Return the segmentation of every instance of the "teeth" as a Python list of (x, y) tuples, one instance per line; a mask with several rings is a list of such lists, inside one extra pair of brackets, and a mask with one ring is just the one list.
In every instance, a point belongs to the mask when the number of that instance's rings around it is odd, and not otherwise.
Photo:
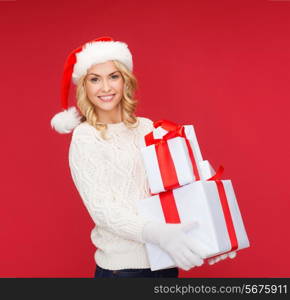
[(110, 100), (115, 96), (111, 95), (113, 96), (103, 96), (101, 97), (102, 96), (98, 97), (101, 98), (103, 100)]

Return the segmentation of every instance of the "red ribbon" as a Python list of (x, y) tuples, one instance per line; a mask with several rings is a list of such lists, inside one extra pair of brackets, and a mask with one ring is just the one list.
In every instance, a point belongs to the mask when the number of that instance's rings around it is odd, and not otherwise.
[(146, 146), (155, 145), (155, 149), (157, 157), (159, 167), (164, 187), (169, 190), (179, 187), (180, 185), (178, 181), (177, 173), (172, 159), (167, 141), (175, 137), (183, 137), (186, 142), (191, 162), (192, 163), (195, 180), (200, 180), (198, 170), (194, 156), (194, 154), (189, 141), (186, 137), (185, 133), (184, 126), (165, 120), (154, 121), (154, 127), (156, 128), (160, 126), (169, 132), (160, 139), (154, 139), (152, 131), (144, 137), (145, 139)]
[[(226, 224), (227, 229), (231, 244), (231, 248), (228, 252), (235, 251), (238, 247), (238, 242), (231, 215), (226, 195), (222, 180), (220, 180), (222, 174), (224, 169), (221, 165), (215, 175), (206, 180), (209, 181), (215, 181), (217, 188)], [(166, 223), (181, 223), (174, 196), (173, 191), (172, 190), (164, 192), (159, 194), (160, 201)]]
[(221, 165), (215, 175), (208, 179), (206, 180), (211, 181), (215, 181), (218, 191), (220, 200), (222, 207), (227, 229), (231, 244), (231, 250), (228, 251), (230, 252), (236, 250), (238, 247), (238, 242), (234, 226), (233, 221), (228, 203), (226, 194), (224, 186), (222, 180), (220, 179), (224, 169)]
[(181, 223), (174, 196), (172, 190), (168, 190), (170, 191), (163, 192), (159, 194), (160, 201), (166, 223)]

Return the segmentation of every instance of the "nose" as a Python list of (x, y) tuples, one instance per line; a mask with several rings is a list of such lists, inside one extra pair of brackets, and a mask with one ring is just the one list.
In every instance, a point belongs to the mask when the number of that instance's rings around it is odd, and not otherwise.
[(109, 92), (111, 89), (110, 85), (108, 81), (109, 80), (104, 79), (102, 88), (103, 92)]

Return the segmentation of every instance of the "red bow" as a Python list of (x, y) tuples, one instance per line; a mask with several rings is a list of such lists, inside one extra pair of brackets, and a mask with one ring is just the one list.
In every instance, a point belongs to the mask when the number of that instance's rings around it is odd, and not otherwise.
[(155, 121), (153, 124), (154, 128), (161, 127), (167, 131), (169, 132), (160, 139), (154, 139), (153, 134), (153, 132), (151, 132), (145, 136), (145, 141), (147, 146), (154, 144), (157, 144), (172, 138), (180, 136), (186, 138), (183, 125), (179, 125), (170, 121), (164, 120), (158, 120), (160, 121)]
[(156, 153), (159, 165), (159, 167), (163, 183), (167, 190), (179, 187), (178, 179), (173, 161), (168, 147), (167, 140), (171, 139), (175, 137), (180, 137), (184, 138), (186, 143), (193, 169), (195, 180), (200, 180), (200, 178), (194, 154), (189, 141), (186, 137), (184, 125), (179, 125), (170, 121), (164, 120), (154, 121), (154, 128), (161, 127), (169, 132), (160, 139), (154, 139), (153, 132), (151, 132), (145, 136), (145, 140), (146, 146), (155, 145)]

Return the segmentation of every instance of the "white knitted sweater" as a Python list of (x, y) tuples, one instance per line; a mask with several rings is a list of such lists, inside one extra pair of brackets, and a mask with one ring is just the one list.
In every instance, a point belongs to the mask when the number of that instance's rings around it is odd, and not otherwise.
[(149, 118), (137, 117), (139, 127), (132, 129), (127, 128), (123, 122), (119, 123), (109, 124), (107, 132), (110, 140), (102, 140), (100, 132), (86, 122), (81, 123), (74, 129), (69, 150), (69, 164), (73, 181), (88, 212), (95, 224), (91, 232), (91, 240), (97, 249), (94, 256), (96, 264), (105, 269), (114, 270), (129, 268), (150, 268), (142, 235), (143, 226), (149, 221), (138, 215), (136, 201), (150, 196), (149, 188), (140, 149), (144, 144), (144, 135), (153, 130), (153, 123)]

